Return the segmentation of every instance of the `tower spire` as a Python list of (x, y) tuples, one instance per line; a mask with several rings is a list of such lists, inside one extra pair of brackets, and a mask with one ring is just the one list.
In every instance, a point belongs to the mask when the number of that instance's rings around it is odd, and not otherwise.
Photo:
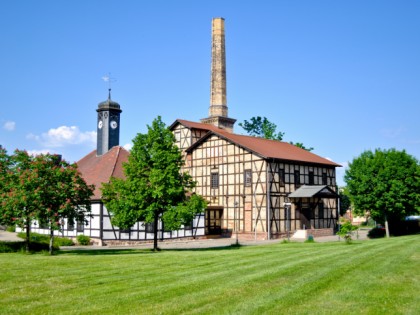
[(210, 100), (209, 117), (201, 120), (202, 123), (212, 124), (218, 127), (226, 130), (232, 132), (235, 119), (228, 118), (228, 114), (226, 86), (226, 68), (225, 45), (225, 35), (224, 18), (212, 18), (212, 49), (211, 72)]

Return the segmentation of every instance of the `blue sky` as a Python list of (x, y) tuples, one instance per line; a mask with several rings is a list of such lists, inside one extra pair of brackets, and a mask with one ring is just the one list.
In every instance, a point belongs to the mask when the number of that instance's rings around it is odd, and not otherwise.
[[(77, 161), (96, 147), (96, 109), (99, 102), (106, 100), (108, 84), (101, 79), (108, 73), (117, 80), (112, 83), (112, 99), (120, 103), (123, 110), (121, 117), (121, 145), (129, 145), (136, 134), (146, 132), (146, 125), (159, 115), (168, 126), (177, 118), (198, 121), (208, 115), (210, 84), (211, 18), (225, 17), (227, 66), (227, 92), (229, 116), (241, 122), (254, 116), (264, 116), (277, 125), (279, 131), (285, 132), (284, 140), (304, 143), (315, 148), (313, 152), (345, 166), (365, 150), (379, 148), (404, 150), (420, 160), (420, 1), (356, 0), (352, 1), (318, 0), (259, 0), (143, 1), (139, 0), (111, 1), (98, 0), (40, 1), (5, 0), (0, 2), (0, 41), (0, 87), (2, 103), (0, 107), (0, 143), (10, 153), (17, 148), (35, 152), (60, 153), (68, 161)], [(339, 186), (344, 184), (342, 178), (345, 167), (337, 171)], [(235, 133), (245, 132), (237, 125)]]

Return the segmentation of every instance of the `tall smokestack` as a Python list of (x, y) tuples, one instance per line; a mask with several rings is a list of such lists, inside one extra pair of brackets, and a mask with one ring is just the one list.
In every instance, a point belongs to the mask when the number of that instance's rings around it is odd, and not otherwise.
[(212, 49), (211, 72), (210, 102), (209, 117), (201, 120), (203, 123), (212, 124), (218, 127), (226, 130), (232, 132), (235, 119), (228, 118), (228, 111), (226, 93), (226, 68), (225, 45), (225, 37), (224, 18), (213, 18), (212, 23)]
[(210, 101), (209, 116), (219, 116), (228, 117), (228, 112), (226, 98), (226, 68), (225, 45), (225, 41), (224, 18), (214, 18), (212, 21), (212, 50), (211, 73), (211, 92)]

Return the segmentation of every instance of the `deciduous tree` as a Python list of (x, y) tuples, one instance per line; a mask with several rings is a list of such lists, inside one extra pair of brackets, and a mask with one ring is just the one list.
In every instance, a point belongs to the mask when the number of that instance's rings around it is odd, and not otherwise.
[[(239, 124), (249, 135), (263, 138), (268, 139), (282, 141), (285, 133), (276, 131), (277, 125), (271, 122), (265, 117), (256, 116), (258, 117), (251, 117), (250, 121), (244, 120), (244, 122)], [(303, 143), (297, 142), (298, 143), (289, 142), (291, 144), (311, 152), (315, 148), (311, 147), (305, 147)]]
[(368, 210), (372, 218), (376, 221), (385, 224), (387, 236), (389, 236), (388, 221), (393, 222), (401, 220), (408, 215), (417, 214), (420, 212), (420, 169), (419, 162), (412, 156), (403, 151), (398, 151), (394, 149), (386, 150), (377, 149), (373, 152), (369, 150), (364, 152), (358, 157), (353, 160), (346, 171), (344, 179), (347, 183), (348, 193), (354, 207), (354, 212), (361, 215)]
[(48, 154), (44, 155), (32, 156), (25, 151), (16, 150), (12, 156), (7, 156), (6, 151), (0, 152), (1, 168), (7, 171), (0, 171), (3, 180), (2, 189), (0, 193), (1, 207), (0, 219), (3, 224), (15, 224), (20, 227), (26, 229), (26, 250), (29, 251), (30, 233), (30, 227), (35, 220), (49, 225), (51, 233), (50, 248), (50, 253), (52, 253), (53, 230), (60, 230), (62, 219), (68, 219), (70, 223), (75, 220), (82, 221), (90, 211), (90, 197), (93, 193), (93, 187), (87, 185), (78, 171), (76, 164), (71, 165), (57, 156)]
[(154, 224), (154, 250), (158, 249), (157, 242), (158, 222), (161, 218), (166, 230), (172, 230), (179, 229), (182, 224), (189, 224), (197, 213), (201, 213), (206, 205), (205, 200), (200, 196), (190, 193), (195, 184), (189, 174), (180, 171), (184, 163), (180, 150), (175, 144), (174, 136), (161, 120), (160, 116), (153, 121), (146, 134), (138, 133), (133, 142), (133, 146), (128, 161), (124, 166), (125, 179), (111, 178), (110, 183), (103, 185), (102, 192), (104, 202), (108, 210), (112, 215), (112, 223), (123, 229), (130, 229), (136, 222), (141, 221)]

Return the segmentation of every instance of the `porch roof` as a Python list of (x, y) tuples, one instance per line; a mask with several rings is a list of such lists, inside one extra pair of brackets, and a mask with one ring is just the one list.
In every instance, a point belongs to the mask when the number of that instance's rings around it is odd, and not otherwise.
[(295, 191), (289, 194), (288, 198), (311, 198), (315, 197), (322, 198), (338, 198), (338, 194), (329, 187), (326, 185), (303, 185)]

